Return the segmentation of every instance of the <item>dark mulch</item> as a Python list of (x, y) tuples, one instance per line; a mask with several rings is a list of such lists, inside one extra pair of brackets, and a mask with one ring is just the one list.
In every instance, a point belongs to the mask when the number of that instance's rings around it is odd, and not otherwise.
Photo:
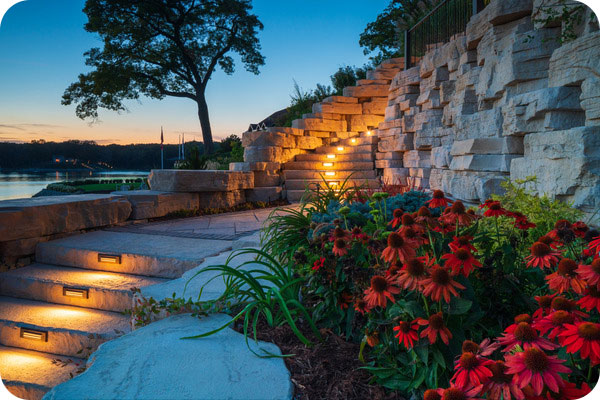
[[(287, 326), (272, 328), (262, 321), (257, 328), (258, 339), (276, 344), (281, 350), (283, 354), (296, 354), (284, 359), (295, 387), (294, 399), (303, 400), (363, 400), (367, 399), (380, 400), (405, 400), (399, 394), (387, 391), (380, 386), (367, 384), (371, 376), (367, 371), (359, 369), (363, 364), (358, 360), (359, 348), (358, 344), (347, 342), (342, 338), (329, 332), (323, 332), (324, 342), (319, 342), (309, 335), (309, 339), (315, 344), (311, 347), (307, 347), (296, 337), (291, 329)], [(239, 331), (243, 330), (240, 323), (234, 328)], [(308, 332), (308, 328), (301, 331)]]

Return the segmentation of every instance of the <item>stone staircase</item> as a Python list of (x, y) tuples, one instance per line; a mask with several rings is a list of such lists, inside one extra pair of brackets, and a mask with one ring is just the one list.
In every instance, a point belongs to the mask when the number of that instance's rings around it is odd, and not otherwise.
[(126, 309), (131, 309), (133, 304), (133, 288), (142, 288), (167, 282), (171, 279), (177, 278), (207, 257), (228, 249), (232, 242), (221, 240), (199, 240), (188, 238), (105, 231), (97, 231), (38, 244), (35, 264), (0, 274), (0, 373), (3, 383), (13, 394), (26, 399), (39, 399), (51, 388), (75, 375), (85, 364), (85, 359), (103, 343), (131, 331), (130, 317), (122, 313)]
[(318, 103), (313, 105), (312, 112), (292, 122), (292, 127), (271, 127), (263, 132), (244, 132), (242, 142), (245, 150), (243, 163), (232, 163), (229, 169), (240, 171), (252, 171), (254, 175), (254, 190), (261, 193), (275, 194), (283, 187), (283, 194), (290, 202), (298, 201), (304, 193), (307, 186), (325, 186), (324, 179), (332, 185), (339, 185), (345, 178), (350, 177), (347, 185), (374, 188), (379, 186), (377, 168), (387, 167), (386, 160), (376, 160), (377, 144), (378, 139), (375, 130), (385, 119), (391, 82), (395, 75), (404, 68), (404, 58), (396, 58), (385, 61), (373, 70), (367, 72), (366, 79), (358, 80), (355, 86), (343, 88), (343, 96), (331, 96)]

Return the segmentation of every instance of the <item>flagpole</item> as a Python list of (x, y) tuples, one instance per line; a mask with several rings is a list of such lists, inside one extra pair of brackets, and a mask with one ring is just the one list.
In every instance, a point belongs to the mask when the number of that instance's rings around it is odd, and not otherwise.
[(161, 169), (164, 169), (164, 154), (163, 145), (164, 139), (163, 132), (163, 128), (161, 125)]

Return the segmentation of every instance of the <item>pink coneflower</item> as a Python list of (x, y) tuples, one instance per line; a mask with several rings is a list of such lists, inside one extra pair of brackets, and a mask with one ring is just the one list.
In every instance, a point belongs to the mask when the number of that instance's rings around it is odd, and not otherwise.
[(548, 336), (551, 340), (555, 338), (561, 333), (565, 330), (565, 324), (571, 324), (576, 321), (576, 317), (572, 314), (566, 311), (562, 310), (558, 310), (545, 317), (534, 322), (533, 327), (538, 330), (539, 330), (540, 334), (545, 335), (548, 331)]
[(364, 300), (366, 301), (368, 307), (371, 309), (377, 306), (384, 308), (386, 307), (388, 298), (393, 304), (395, 301), (393, 295), (400, 293), (401, 289), (395, 286), (393, 277), (389, 276), (388, 277), (376, 275), (371, 278), (371, 286), (364, 292), (365, 296)]
[(462, 345), (462, 352), (468, 352), (485, 357), (489, 356), (495, 352), (500, 346), (500, 344), (496, 342), (492, 342), (488, 337), (479, 344), (469, 340), (465, 340)]
[(342, 256), (347, 254), (348, 252), (348, 246), (347, 242), (343, 239), (336, 239), (334, 243), (334, 246), (332, 250), (333, 254), (337, 256)]
[(462, 273), (466, 277), (468, 277), (472, 270), (476, 267), (481, 267), (482, 265), (471, 253), (469, 249), (465, 248), (457, 248), (453, 253), (443, 254), (442, 259), (446, 260), (445, 265), (452, 269), (453, 274), (457, 275), (458, 273)]
[(558, 256), (560, 256), (560, 252), (554, 252), (549, 246), (545, 244), (540, 242), (535, 242), (531, 247), (531, 254), (526, 258), (528, 267), (539, 267), (540, 269), (549, 268), (558, 262)]
[(403, 344), (406, 349), (410, 349), (415, 345), (413, 344), (419, 340), (418, 328), (419, 329), (418, 321), (409, 322), (405, 321), (401, 321), (392, 329), (396, 332), (395, 337), (399, 339), (399, 344)]
[(450, 381), (460, 388), (464, 389), (469, 387), (478, 386), (486, 382), (488, 378), (493, 375), (489, 367), (492, 363), (492, 361), (471, 352), (464, 352), (461, 356), (455, 363), (455, 372)]
[(484, 385), (483, 392), (487, 394), (487, 400), (512, 400), (513, 398), (517, 400), (522, 400), (526, 397), (521, 390), (513, 381), (513, 375), (506, 373), (507, 368), (504, 361), (499, 360), (494, 362), (488, 367), (491, 371), (492, 375)]
[(586, 284), (582, 279), (580, 279), (576, 271), (578, 267), (577, 263), (573, 260), (565, 258), (558, 263), (557, 271), (546, 276), (545, 279), (547, 282), (550, 289), (559, 293), (562, 293), (566, 291), (572, 290), (576, 293), (580, 294), (584, 291)]
[(600, 324), (591, 322), (581, 322), (576, 324), (566, 324), (563, 332), (559, 334), (559, 340), (562, 346), (566, 347), (567, 353), (575, 353), (579, 351), (582, 359), (590, 359), (592, 365), (600, 364)]
[(509, 352), (517, 345), (521, 346), (522, 348), (527, 349), (534, 347), (540, 348), (546, 350), (553, 350), (559, 346), (546, 339), (539, 336), (538, 332), (528, 322), (521, 322), (516, 325), (513, 325), (506, 329), (502, 336), (498, 340), (501, 345), (505, 347), (503, 352)]
[(522, 352), (518, 352), (511, 356), (508, 354), (506, 358), (507, 374), (513, 374), (513, 382), (521, 389), (531, 384), (534, 395), (541, 395), (545, 385), (554, 392), (558, 392), (563, 383), (560, 373), (571, 373), (570, 369), (561, 364), (566, 361), (558, 359), (556, 356), (550, 356), (540, 349), (535, 347), (532, 347)]
[(595, 285), (587, 287), (584, 293), (586, 295), (579, 300), (578, 299), (577, 303), (580, 307), (588, 311), (595, 309), (600, 313), (600, 292)]
[(596, 288), (600, 290), (600, 258), (596, 258), (590, 265), (579, 265), (576, 271), (582, 279), (586, 281), (589, 286), (596, 286)]
[(417, 321), (418, 324), (424, 326), (428, 326), (421, 332), (420, 337), (422, 338), (427, 337), (430, 343), (430, 344), (434, 344), (437, 340), (438, 335), (440, 337), (444, 344), (448, 345), (452, 335), (449, 329), (445, 325), (442, 312), (440, 312), (431, 315), (428, 319), (419, 318)]
[(392, 232), (388, 237), (387, 244), (388, 242), (388, 246), (383, 250), (382, 255), (383, 259), (388, 262), (394, 262), (398, 257), (402, 263), (409, 259), (414, 258), (416, 254), (415, 249), (416, 246), (415, 243), (404, 238), (398, 233)]
[(484, 385), (480, 385), (470, 388), (462, 389), (456, 386), (452, 386), (446, 389), (438, 389), (437, 392), (441, 397), (442, 400), (483, 400), (479, 397)]

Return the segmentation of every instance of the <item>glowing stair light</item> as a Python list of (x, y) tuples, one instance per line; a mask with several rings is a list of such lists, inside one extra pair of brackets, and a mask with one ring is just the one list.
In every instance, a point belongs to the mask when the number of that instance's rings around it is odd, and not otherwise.
[(352, 144), (355, 144), (357, 142), (356, 138), (353, 138), (350, 140)]
[(339, 181), (327, 181), (328, 185), (333, 188), (334, 188), (339, 186)]
[(329, 172), (325, 172), (325, 176), (335, 176), (335, 172), (333, 171), (327, 171)]
[(89, 293), (88, 289), (82, 288), (68, 287), (64, 286), (66, 287), (63, 287), (63, 296), (69, 297), (80, 298), (88, 299), (89, 297)]
[(325, 162), (321, 165), (323, 165), (323, 167), (333, 167), (334, 163), (332, 162)]
[(344, 147), (340, 146), (338, 148), (337, 146), (337, 151), (342, 152), (344, 151)]
[(21, 327), (20, 330), (20, 336), (21, 338), (33, 340), (47, 342), (48, 340), (48, 333), (47, 331), (43, 331), (26, 328)]
[(371, 136), (372, 134), (372, 133), (370, 130), (366, 132), (367, 137), (368, 136)]
[(98, 256), (98, 262), (114, 264), (121, 264), (121, 255), (99, 253)]
[(327, 157), (329, 159), (334, 159), (336, 158), (335, 154), (327, 154), (326, 158)]

